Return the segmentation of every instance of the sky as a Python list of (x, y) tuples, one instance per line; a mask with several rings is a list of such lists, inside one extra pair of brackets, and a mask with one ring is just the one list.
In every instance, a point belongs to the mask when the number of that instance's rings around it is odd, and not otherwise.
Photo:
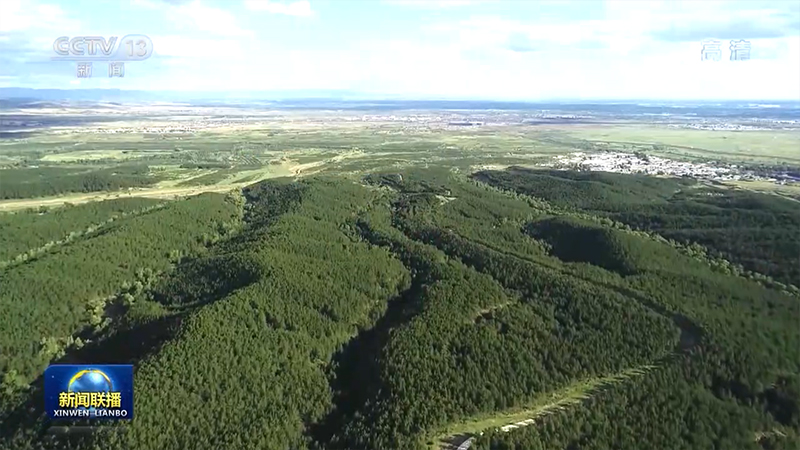
[[(231, 92), (305, 90), (340, 90), (377, 96), (414, 99), (575, 100), (614, 100), (637, 99), (680, 100), (764, 99), (800, 101), (800, 0), (710, 1), (583, 0), (579, 1), (508, 0), (0, 0), (0, 87), (60, 88), (113, 88), (139, 90)], [(124, 77), (108, 77), (107, 62), (94, 62), (92, 78), (77, 78), (75, 62), (53, 60), (56, 37), (96, 36), (121, 38), (129, 34), (147, 34), (153, 43), (153, 55), (145, 61), (125, 62)], [(706, 39), (719, 39), (723, 52), (721, 61), (701, 61), (702, 42)], [(749, 61), (729, 60), (730, 40), (748, 40), (751, 46)]]

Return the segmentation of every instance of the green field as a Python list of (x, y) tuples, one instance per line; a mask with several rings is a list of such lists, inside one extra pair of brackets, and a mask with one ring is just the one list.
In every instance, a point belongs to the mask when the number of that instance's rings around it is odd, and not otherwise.
[[(712, 160), (751, 164), (800, 164), (800, 133), (793, 131), (713, 131), (678, 129), (648, 124), (591, 126), (585, 125), (527, 127), (518, 125), (484, 127), (469, 129), (410, 129), (389, 122), (376, 125), (360, 124), (305, 127), (298, 125), (251, 126), (235, 130), (211, 129), (177, 135), (145, 133), (100, 134), (88, 133), (55, 134), (44, 132), (22, 139), (0, 140), (0, 162), (5, 160), (0, 195), (7, 200), (42, 197), (45, 205), (53, 195), (126, 189), (151, 190), (157, 198), (165, 188), (240, 188), (245, 184), (272, 177), (307, 175), (322, 172), (333, 174), (359, 174), (368, 171), (444, 165), (468, 172), (482, 167), (533, 166), (549, 161), (552, 156), (578, 151), (602, 151), (639, 152), (683, 160)], [(118, 181), (102, 178), (133, 166), (144, 167), (147, 176)], [(34, 173), (40, 173), (48, 180), (35, 183)], [(18, 209), (9, 203), (4, 209)], [(37, 206), (22, 202), (23, 207)], [(27, 180), (22, 185), (16, 178)]]
[(642, 125), (630, 126), (592, 127), (586, 126), (563, 128), (556, 133), (572, 139), (598, 143), (659, 145), (668, 147), (652, 153), (667, 157), (694, 158), (737, 161), (760, 162), (771, 164), (790, 163), (795, 165), (800, 164), (800, 133), (793, 131), (720, 131), (685, 129), (675, 129)]

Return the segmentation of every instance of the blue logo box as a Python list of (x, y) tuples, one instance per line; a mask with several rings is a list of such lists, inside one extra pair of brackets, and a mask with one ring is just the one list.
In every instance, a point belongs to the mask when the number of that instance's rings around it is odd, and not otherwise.
[(50, 418), (55, 419), (80, 420), (80, 419), (105, 420), (133, 419), (133, 365), (51, 365), (44, 372), (45, 407)]

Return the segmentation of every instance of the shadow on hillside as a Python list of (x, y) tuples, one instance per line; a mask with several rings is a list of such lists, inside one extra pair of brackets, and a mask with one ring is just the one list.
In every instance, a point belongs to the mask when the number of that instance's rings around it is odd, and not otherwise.
[[(247, 204), (246, 227), (243, 231), (215, 244), (205, 255), (185, 259), (151, 291), (153, 299), (166, 306), (169, 312), (162, 316), (135, 321), (125, 314), (127, 307), (115, 304), (107, 308), (113, 321), (109, 327), (98, 333), (90, 326), (72, 336), (92, 340), (81, 348), (69, 348), (63, 356), (51, 364), (135, 364), (160, 351), (163, 346), (178, 335), (184, 320), (201, 307), (213, 303), (258, 280), (261, 275), (258, 263), (246, 250), (253, 241), (263, 238), (268, 226), (300, 201), (304, 186), (294, 183), (289, 184), (262, 182), (245, 189)], [(61, 437), (56, 440), (47, 437), (46, 432), (50, 426), (89, 424), (76, 421), (48, 420), (44, 410), (43, 373), (31, 384), (28, 392), (17, 405), (0, 408), (0, 448), (75, 448), (86, 443), (89, 447), (102, 448), (102, 443), (93, 441), (91, 436), (77, 436)], [(93, 237), (111, 231), (110, 227), (98, 231)]]
[(354, 416), (358, 412), (362, 413), (368, 401), (378, 398), (381, 394), (381, 352), (388, 341), (392, 330), (407, 322), (421, 310), (420, 298), (423, 285), (416, 276), (412, 281), (411, 286), (390, 302), (386, 312), (372, 328), (362, 331), (345, 345), (332, 359), (332, 367), (336, 368), (331, 375), (331, 386), (334, 393), (334, 408), (330, 415), (312, 429), (312, 434), (318, 442), (331, 442), (330, 449), (339, 448), (350, 448), (351, 442), (338, 442), (337, 435)]
[[(192, 259), (180, 265), (175, 273), (167, 277), (153, 294), (156, 299), (166, 303), (162, 297), (169, 297), (177, 301), (171, 312), (163, 316), (139, 322), (119, 323), (97, 334), (92, 327), (87, 327), (73, 336), (91, 340), (80, 348), (70, 347), (63, 356), (50, 362), (53, 364), (134, 364), (160, 351), (163, 346), (178, 335), (184, 320), (201, 307), (225, 298), (236, 290), (248, 285), (257, 279), (257, 272), (244, 269), (242, 265), (232, 264), (223, 268), (215, 266), (214, 262), (221, 262), (218, 257)], [(23, 435), (43, 445), (54, 440), (45, 436), (47, 427), (56, 425), (83, 425), (75, 421), (50, 421), (45, 417), (44, 404), (44, 380), (41, 374), (30, 386), (29, 393), (23, 401), (0, 418), (0, 439), (10, 439), (16, 435)], [(63, 448), (87, 437), (59, 437), (55, 448)], [(119, 314), (124, 322), (127, 316)]]
[[(165, 343), (176, 335), (180, 327), (184, 314), (165, 316), (118, 332), (101, 340), (92, 342), (79, 349), (73, 349), (57, 360), (52, 361), (52, 364), (129, 364), (134, 363), (149, 355), (156, 353)], [(2, 420), (0, 431), (0, 439), (10, 439), (16, 434), (26, 434), (45, 445), (49, 442), (60, 448), (66, 443), (65, 438), (71, 444), (77, 444), (88, 437), (78, 436), (60, 437), (58, 442), (46, 437), (46, 431), (49, 426), (70, 425), (85, 425), (80, 421), (68, 421), (50, 420), (45, 417), (44, 404), (44, 377), (42, 373), (31, 385), (30, 393), (25, 400), (10, 411)]]
[[(367, 405), (381, 396), (382, 381), (381, 376), (381, 352), (389, 340), (391, 331), (408, 322), (422, 310), (422, 290), (428, 279), (428, 274), (424, 272), (417, 272), (408, 266), (408, 262), (403, 261), (407, 268), (413, 274), (410, 286), (390, 301), (386, 311), (373, 327), (362, 331), (333, 356), (331, 366), (335, 369), (329, 375), (331, 387), (334, 393), (334, 407), (329, 415), (320, 422), (312, 426), (311, 434), (318, 443), (325, 443), (325, 449), (347, 449), (360, 446), (358, 442), (351, 442), (355, 437), (342, 432), (357, 413), (368, 415)], [(360, 224), (359, 229), (362, 235), (373, 244), (391, 247), (390, 243), (372, 234), (367, 225)]]

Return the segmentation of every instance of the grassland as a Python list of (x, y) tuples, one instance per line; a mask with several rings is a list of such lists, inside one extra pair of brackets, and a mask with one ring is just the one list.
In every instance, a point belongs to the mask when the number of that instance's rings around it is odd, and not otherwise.
[(800, 201), (800, 185), (796, 184), (785, 184), (783, 185), (765, 181), (730, 181), (723, 184), (736, 189), (742, 189), (757, 192), (773, 194), (795, 201)]
[(563, 138), (587, 141), (593, 143), (602, 143), (628, 145), (656, 145), (668, 148), (653, 149), (653, 154), (668, 157), (694, 158), (739, 161), (773, 164), (784, 163), (800, 164), (800, 134), (796, 131), (735, 131), (671, 128), (642, 125), (591, 126), (580, 125), (552, 129), (552, 136), (556, 139)]
[[(136, 197), (161, 199), (187, 196), (202, 192), (223, 192), (271, 178), (308, 176), (319, 173), (357, 175), (376, 170), (400, 170), (412, 167), (446, 166), (463, 172), (512, 166), (533, 167), (557, 155), (577, 151), (641, 152), (680, 160), (719, 160), (734, 163), (781, 164), (800, 165), (800, 130), (751, 131), (717, 131), (670, 128), (660, 124), (636, 123), (555, 125), (490, 124), (478, 127), (450, 127), (437, 123), (411, 125), (388, 114), (371, 114), (368, 122), (350, 112), (285, 112), (265, 120), (195, 129), (187, 132), (161, 133), (152, 130), (176, 124), (162, 118), (120, 121), (88, 128), (64, 129), (36, 132), (24, 138), (0, 140), (0, 167), (22, 167), (52, 173), (62, 170), (69, 174), (103, 170), (133, 163), (149, 166), (152, 183), (114, 191), (64, 192), (56, 195), (0, 200), (0, 212), (114, 198)], [(800, 188), (761, 182), (730, 183), (734, 187), (774, 193), (789, 198), (798, 198)], [(107, 133), (110, 128), (128, 129), (127, 133)]]
[(159, 153), (135, 151), (133, 152), (126, 150), (78, 150), (76, 151), (68, 151), (61, 153), (46, 154), (40, 160), (44, 162), (70, 162), (93, 161), (123, 160), (135, 159), (149, 157)]

